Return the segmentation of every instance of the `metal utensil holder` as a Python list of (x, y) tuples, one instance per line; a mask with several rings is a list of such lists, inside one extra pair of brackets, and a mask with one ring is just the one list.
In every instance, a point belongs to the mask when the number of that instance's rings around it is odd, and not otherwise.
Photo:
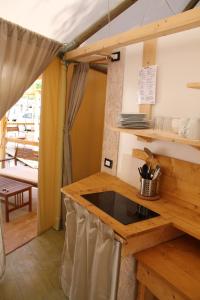
[(141, 183), (140, 190), (140, 194), (145, 197), (153, 197), (157, 195), (158, 194), (158, 190), (159, 180), (157, 178), (153, 180), (147, 179), (145, 179), (141, 177), (140, 179)]

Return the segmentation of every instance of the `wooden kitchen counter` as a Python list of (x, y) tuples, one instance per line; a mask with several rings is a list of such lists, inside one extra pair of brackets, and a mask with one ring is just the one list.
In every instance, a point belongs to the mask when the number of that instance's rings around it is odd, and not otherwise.
[[(181, 230), (188, 234), (200, 239), (200, 207), (190, 205), (184, 201), (180, 201), (178, 198), (162, 197), (158, 200), (154, 201), (141, 200), (137, 195), (137, 189), (117, 178), (106, 173), (98, 173), (84, 179), (62, 188), (62, 192), (67, 196), (68, 196), (78, 203), (85, 207), (92, 213), (101, 218), (102, 221), (111, 226), (113, 230), (125, 239), (142, 232), (152, 230), (161, 226), (172, 224), (176, 228)], [(100, 192), (103, 191), (115, 191), (125, 196), (131, 200), (144, 206), (160, 214), (160, 216), (147, 220), (127, 225), (124, 225), (116, 220), (82, 197), (81, 194)]]
[(140, 204), (145, 203), (136, 196), (137, 190), (113, 176), (109, 175), (105, 173), (98, 173), (61, 189), (63, 193), (71, 198), (78, 203), (87, 208), (90, 212), (94, 214), (107, 224), (112, 227), (113, 230), (125, 239), (130, 237), (141, 232), (149, 231), (150, 230), (171, 223), (167, 219), (160, 216), (147, 220), (127, 225), (124, 225), (104, 212), (93, 204), (82, 197), (81, 198), (81, 194), (93, 193), (107, 191), (115, 191)]
[[(158, 200), (154, 201), (141, 200), (137, 195), (137, 189), (117, 178), (106, 173), (98, 173), (62, 188), (63, 193), (81, 205), (87, 208), (87, 210), (94, 214), (113, 229), (115, 233), (122, 237), (127, 242), (129, 242), (129, 247), (134, 244), (135, 249), (134, 250), (135, 253), (143, 249), (148, 248), (157, 244), (159, 239), (163, 242), (181, 235), (182, 231), (200, 240), (200, 208), (195, 205), (191, 205), (184, 201), (180, 201), (178, 198), (162, 197)], [(131, 200), (148, 208), (160, 214), (160, 216), (156, 217), (136, 223), (125, 225), (119, 222), (85, 199), (80, 195), (90, 193), (101, 192), (104, 191), (115, 191), (125, 196)], [(129, 254), (129, 248), (126, 249), (126, 254)], [(148, 235), (152, 233), (152, 237)], [(139, 241), (139, 246), (136, 245)]]

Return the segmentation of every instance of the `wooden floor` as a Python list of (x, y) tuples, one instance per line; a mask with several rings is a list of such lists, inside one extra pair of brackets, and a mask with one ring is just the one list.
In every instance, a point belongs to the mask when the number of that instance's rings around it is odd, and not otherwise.
[(33, 203), (32, 212), (28, 212), (28, 206), (23, 208), (21, 208), (11, 213), (10, 214), (10, 222), (6, 223), (5, 220), (5, 214), (4, 203), (2, 203), (2, 207), (4, 224), (4, 234), (5, 246), (6, 254), (7, 254), (28, 242), (37, 236), (37, 198), (38, 198), (37, 194), (37, 190), (36, 188), (32, 188), (32, 195), (33, 195), (32, 199)]
[(7, 256), (7, 264), (5, 277), (0, 283), (0, 300), (58, 300), (67, 299), (64, 295), (60, 287), (59, 278), (59, 274), (61, 261), (61, 257), (64, 240), (64, 231), (57, 232), (59, 231), (50, 230), (42, 235), (37, 237), (27, 244), (8, 255)]

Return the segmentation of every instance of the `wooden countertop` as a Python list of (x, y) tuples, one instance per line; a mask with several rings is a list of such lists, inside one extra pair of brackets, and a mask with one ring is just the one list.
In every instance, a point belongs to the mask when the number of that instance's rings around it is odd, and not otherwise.
[[(200, 208), (196, 206), (188, 205), (188, 203), (175, 198), (165, 197), (155, 201), (149, 201), (140, 199), (137, 195), (137, 189), (124, 182), (118, 178), (105, 173), (98, 173), (84, 179), (62, 188), (62, 192), (81, 205), (85, 207), (92, 213), (99, 217), (102, 221), (111, 226), (113, 230), (123, 238), (127, 239), (138, 234), (153, 230), (162, 226), (171, 224), (180, 230), (199, 239), (200, 239)], [(99, 192), (103, 191), (115, 191), (144, 206), (160, 214), (160, 216), (147, 220), (127, 225), (124, 225), (105, 213), (82, 197), (81, 194)]]
[[(139, 263), (137, 270), (137, 279), (145, 285), (148, 289), (152, 291), (155, 296), (160, 299), (200, 299), (200, 254), (200, 241), (188, 236), (185, 236), (174, 240), (166, 242), (152, 248), (136, 254), (136, 258)], [(156, 284), (154, 283), (156, 278)]]

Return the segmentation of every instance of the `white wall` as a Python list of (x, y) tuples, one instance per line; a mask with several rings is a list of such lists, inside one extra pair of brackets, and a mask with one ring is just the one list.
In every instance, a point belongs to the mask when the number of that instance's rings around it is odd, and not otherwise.
[[(200, 117), (200, 90), (188, 89), (186, 86), (187, 82), (200, 82), (200, 27), (189, 31), (176, 34), (158, 39), (157, 54), (158, 75), (157, 86), (157, 102), (153, 110), (153, 115), (181, 117)], [(146, 146), (156, 153), (162, 154), (193, 162), (200, 163), (200, 151), (196, 149), (186, 145), (158, 141), (151, 143), (144, 143), (137, 141), (137, 137), (126, 134), (121, 134), (120, 139), (117, 176), (135, 186), (139, 186), (139, 178), (137, 168), (142, 162), (132, 157), (131, 153), (133, 148), (142, 148)], [(138, 111), (137, 97), (138, 83), (138, 72), (142, 65), (142, 54), (143, 44), (127, 46), (126, 51), (123, 100), (122, 108), (124, 112), (134, 112)]]

